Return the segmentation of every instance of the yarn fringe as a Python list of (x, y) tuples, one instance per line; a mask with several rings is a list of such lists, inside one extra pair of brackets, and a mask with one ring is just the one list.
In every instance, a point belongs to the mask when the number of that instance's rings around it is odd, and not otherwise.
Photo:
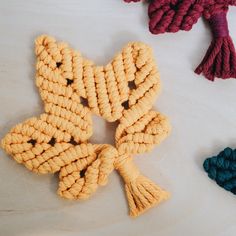
[(225, 36), (227, 37), (219, 38), (215, 38), (212, 42), (205, 56), (199, 66), (196, 68), (195, 73), (199, 74), (203, 73), (204, 76), (208, 79), (212, 81), (214, 81), (215, 77), (224, 79), (235, 78), (236, 78), (236, 54), (234, 45), (232, 40), (230, 36)]
[(169, 193), (163, 190), (150, 180), (146, 177), (142, 175), (140, 175), (137, 179), (127, 184), (125, 184), (125, 188), (128, 201), (130, 210), (130, 213), (129, 213), (131, 217), (136, 217), (143, 213), (149, 209), (160, 203), (164, 200), (168, 199), (170, 195)]
[(150, 180), (146, 177), (142, 175), (134, 163), (131, 157), (127, 157), (127, 155), (122, 155), (118, 157), (118, 162), (115, 164), (116, 168), (122, 177), (125, 183), (125, 189), (129, 207), (131, 217), (136, 217), (140, 215), (149, 209), (157, 205), (163, 201), (169, 198), (169, 193), (163, 190)]

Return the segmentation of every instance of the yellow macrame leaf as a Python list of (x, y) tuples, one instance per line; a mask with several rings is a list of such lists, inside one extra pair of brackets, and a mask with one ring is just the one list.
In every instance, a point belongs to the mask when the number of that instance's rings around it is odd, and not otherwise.
[(118, 149), (120, 153), (143, 153), (149, 151), (153, 148), (155, 144), (158, 144), (166, 138), (170, 132), (170, 125), (168, 119), (163, 115), (154, 111), (150, 111), (144, 115), (138, 120), (131, 125), (126, 127), (122, 122), (118, 127), (116, 133), (116, 139), (117, 143), (116, 144)]
[[(106, 184), (109, 175), (115, 167), (124, 179), (127, 198), (129, 203), (131, 216), (137, 216), (168, 197), (168, 193), (157, 186), (151, 181), (142, 175), (134, 164), (131, 154), (149, 151), (155, 144), (159, 144), (169, 133), (170, 127), (167, 118), (159, 113), (151, 110), (157, 94), (160, 90), (160, 82), (159, 75), (151, 48), (145, 44), (138, 42), (130, 43), (105, 66), (96, 66), (93, 62), (82, 57), (81, 53), (72, 49), (68, 44), (56, 41), (53, 37), (42, 35), (35, 40), (35, 52), (37, 60), (36, 67), (36, 84), (44, 104), (44, 112), (38, 117), (31, 118), (22, 123), (15, 126), (1, 141), (2, 147), (18, 162), (24, 165), (31, 171), (44, 174), (59, 172), (59, 183), (58, 194), (64, 198), (73, 199), (85, 199), (95, 192), (98, 186)], [(87, 142), (92, 134), (92, 113), (100, 116), (110, 122), (119, 121), (116, 133), (116, 148), (109, 145), (97, 145)]]

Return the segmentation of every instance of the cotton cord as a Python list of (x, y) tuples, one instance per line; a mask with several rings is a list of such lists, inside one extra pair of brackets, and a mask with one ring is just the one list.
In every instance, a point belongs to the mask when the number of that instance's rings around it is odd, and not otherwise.
[[(130, 43), (105, 66), (97, 66), (91, 61), (84, 58), (81, 53), (73, 50), (65, 43), (56, 41), (53, 37), (42, 35), (35, 40), (35, 51), (37, 59), (36, 68), (36, 84), (44, 104), (44, 113), (37, 117), (31, 118), (17, 125), (2, 139), (1, 144), (8, 154), (31, 171), (42, 174), (59, 172), (59, 180), (58, 195), (68, 199), (87, 199), (95, 192), (98, 186), (102, 186), (107, 183), (109, 174), (115, 169), (120, 173), (124, 181), (131, 216), (136, 217), (155, 205), (168, 198), (169, 194), (140, 173), (133, 161), (132, 155), (149, 151), (169, 135), (170, 127), (167, 117), (151, 109), (160, 88), (159, 74), (156, 67), (151, 48), (144, 44), (139, 42)], [(116, 143), (115, 147), (105, 144), (91, 144), (88, 139), (93, 135), (91, 114), (96, 114), (110, 122), (119, 121), (115, 136)]]

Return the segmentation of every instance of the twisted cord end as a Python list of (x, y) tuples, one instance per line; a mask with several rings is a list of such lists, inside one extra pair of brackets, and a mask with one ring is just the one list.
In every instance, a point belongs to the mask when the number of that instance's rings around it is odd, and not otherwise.
[(171, 195), (169, 193), (162, 189), (146, 177), (142, 175), (140, 175), (135, 181), (131, 182), (125, 186), (128, 202), (130, 210), (130, 216), (132, 217), (136, 217), (142, 214), (148, 210), (149, 209), (159, 204), (163, 201), (168, 199)]
[(232, 40), (229, 34), (228, 25), (226, 16), (227, 12), (221, 11), (222, 12), (217, 12), (213, 14), (208, 20), (210, 24), (214, 39), (213, 39), (209, 48), (205, 56), (199, 66), (196, 68), (195, 73), (199, 74), (203, 73), (206, 78), (212, 81), (217, 77), (218, 78), (227, 79), (232, 78), (236, 78), (236, 54), (234, 45)]
[(138, 169), (133, 162), (131, 157), (127, 157), (126, 155), (123, 155), (118, 158), (118, 162), (115, 165), (118, 170), (120, 174), (123, 178), (125, 183), (125, 189), (129, 207), (130, 211), (130, 217), (136, 217), (140, 215), (149, 209), (157, 205), (163, 201), (169, 198), (169, 193), (163, 190), (150, 180), (146, 177), (141, 174)]

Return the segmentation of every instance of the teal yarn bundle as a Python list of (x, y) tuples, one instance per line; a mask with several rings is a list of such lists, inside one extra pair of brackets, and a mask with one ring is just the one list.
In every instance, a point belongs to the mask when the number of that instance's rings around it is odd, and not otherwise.
[(228, 147), (227, 147), (216, 156), (211, 157), (206, 159), (203, 164), (204, 169), (208, 174), (209, 178), (210, 178), (215, 181), (220, 186), (226, 190), (231, 192), (236, 195), (236, 149), (232, 149)]

